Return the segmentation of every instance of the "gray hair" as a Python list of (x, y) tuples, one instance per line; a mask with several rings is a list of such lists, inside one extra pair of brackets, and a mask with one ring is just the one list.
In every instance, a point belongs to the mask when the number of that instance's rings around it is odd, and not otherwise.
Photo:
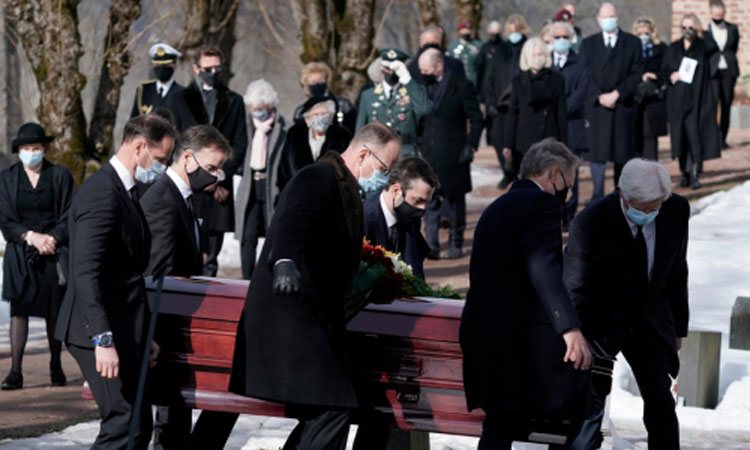
[(523, 158), (520, 169), (520, 177), (528, 179), (543, 174), (549, 167), (557, 165), (565, 173), (577, 168), (580, 163), (580, 159), (571, 152), (565, 144), (553, 138), (546, 138), (532, 145)]
[(649, 202), (657, 200), (666, 201), (671, 195), (671, 182), (668, 173), (664, 167), (657, 162), (639, 158), (635, 158), (627, 162), (623, 168), (619, 181), (619, 187), (626, 201), (634, 200), (640, 202)]
[[(546, 43), (539, 37), (533, 37), (525, 42), (522, 48), (520, 57), (519, 66), (522, 71), (538, 71), (544, 68), (549, 68), (552, 64), (550, 52), (547, 49)], [(541, 48), (544, 50), (544, 54), (541, 58), (534, 54), (537, 48)]]
[(561, 28), (565, 28), (566, 30), (569, 34), (570, 39), (571, 39), (576, 36), (576, 33), (574, 28), (569, 22), (563, 21), (555, 21), (557, 22), (553, 22), (550, 26), (550, 33), (554, 32), (555, 28), (559, 27)]
[(250, 108), (266, 105), (273, 107), (278, 106), (279, 101), (277, 92), (269, 82), (262, 78), (252, 82), (248, 85), (244, 99), (245, 104)]
[(325, 106), (329, 113), (334, 114), (336, 111), (336, 105), (334, 101), (332, 100), (324, 100), (324, 101), (316, 103), (309, 108), (303, 115), (304, 118), (308, 117), (311, 111), (316, 107), (321, 104)]

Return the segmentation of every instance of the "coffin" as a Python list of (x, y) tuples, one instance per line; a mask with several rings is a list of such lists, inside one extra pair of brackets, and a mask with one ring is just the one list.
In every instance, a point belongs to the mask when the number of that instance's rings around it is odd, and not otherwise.
[[(483, 413), (467, 413), (462, 384), (461, 352), (458, 342), (458, 332), (463, 301), (420, 298), (397, 300), (387, 305), (370, 305), (349, 323), (349, 347), (355, 375), (355, 383), (360, 391), (364, 408), (356, 419), (360, 422), (375, 422), (403, 429), (480, 436)], [(156, 338), (161, 347), (160, 361), (150, 380), (154, 404), (183, 402), (192, 408), (284, 417), (285, 406), (228, 393), (227, 389), (234, 348), (237, 325), (244, 305), (248, 285), (246, 281), (199, 278), (188, 279), (166, 278), (164, 284), (159, 313)], [(149, 286), (150, 301), (154, 296), (155, 283)]]

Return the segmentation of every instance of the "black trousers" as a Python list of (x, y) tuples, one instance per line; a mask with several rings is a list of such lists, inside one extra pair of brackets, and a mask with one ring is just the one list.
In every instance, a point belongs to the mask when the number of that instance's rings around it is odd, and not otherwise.
[(696, 175), (702, 173), (702, 143), (699, 131), (694, 125), (698, 122), (691, 117), (696, 113), (691, 112), (687, 114), (683, 120), (683, 148), (679, 149), (679, 161), (680, 169), (683, 175)]
[(466, 226), (466, 206), (465, 195), (454, 199), (443, 197), (433, 199), (428, 206), (424, 219), (425, 223), (426, 239), (432, 251), (439, 252), (440, 247), (438, 234), (441, 215), (447, 215), (451, 222), (449, 241), (449, 248), (462, 248), (464, 241), (464, 233)]
[[(119, 377), (111, 380), (104, 380), (96, 370), (96, 363), (93, 349), (84, 348), (68, 344), (68, 350), (78, 364), (84, 377), (89, 385), (99, 410), (101, 421), (99, 434), (91, 448), (97, 450), (126, 449), (128, 442), (130, 424), (134, 417), (134, 407), (142, 354), (135, 349), (129, 349), (124, 346), (118, 348), (119, 366)], [(152, 422), (150, 403), (146, 397), (143, 403), (140, 414), (140, 425), (135, 442), (135, 449), (147, 449), (151, 438)]]
[(192, 409), (182, 405), (174, 405), (172, 406), (156, 406), (156, 411), (154, 423), (154, 429), (153, 446), (154, 450), (182, 450), (188, 448), (190, 438), (192, 423)]
[(265, 200), (266, 180), (254, 180), (253, 196), (249, 199), (245, 215), (245, 219), (243, 229), (243, 234), (240, 239), (241, 249), (241, 260), (243, 279), (250, 280), (256, 261), (256, 251), (259, 238), (265, 236), (266, 232), (266, 205)]
[(717, 96), (719, 102), (720, 112), (720, 117), (719, 124), (722, 138), (722, 142), (726, 142), (727, 135), (729, 127), (731, 106), (734, 98), (734, 90), (737, 79), (738, 78), (727, 76), (727, 70), (719, 70), (716, 75), (712, 80), (712, 84)]
[(218, 256), (222, 248), (224, 239), (224, 231), (209, 230), (206, 249), (207, 251), (207, 257), (204, 266), (203, 276), (216, 277), (218, 272)]
[[(671, 391), (672, 382), (670, 376), (675, 370), (678, 363), (676, 353), (648, 324), (639, 328), (623, 348), (622, 352), (631, 367), (644, 402), (643, 420), (648, 433), (648, 449), (679, 450), (679, 426), (675, 408), (675, 404)], [(598, 448), (601, 441), (600, 431), (606, 398), (591, 390), (587, 418), (582, 427), (582, 431), (570, 446), (570, 450), (593, 450)]]

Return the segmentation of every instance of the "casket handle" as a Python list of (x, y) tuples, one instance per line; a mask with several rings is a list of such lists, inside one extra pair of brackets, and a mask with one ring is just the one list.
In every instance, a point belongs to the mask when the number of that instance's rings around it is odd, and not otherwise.
[(397, 397), (398, 401), (401, 403), (418, 403), (419, 399), (419, 393), (398, 392)]
[(416, 360), (409, 359), (400, 361), (398, 373), (389, 375), (389, 380), (393, 382), (404, 382), (413, 381), (421, 375), (422, 369), (421, 360)]

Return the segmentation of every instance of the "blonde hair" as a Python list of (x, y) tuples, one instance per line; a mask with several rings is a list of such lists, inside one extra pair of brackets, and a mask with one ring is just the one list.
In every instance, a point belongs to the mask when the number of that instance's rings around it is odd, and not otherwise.
[(306, 84), (306, 80), (311, 74), (316, 73), (324, 73), (327, 83), (330, 83), (332, 74), (330, 67), (326, 64), (322, 62), (312, 62), (303, 66), (300, 78), (300, 82), (304, 87)]
[[(533, 37), (525, 42), (521, 51), (519, 64), (521, 71), (532, 71), (536, 72), (542, 69), (551, 67), (552, 63), (550, 53), (547, 49), (546, 43), (539, 37)], [(537, 48), (543, 48), (544, 57), (539, 57), (534, 54)]]
[(689, 13), (684, 15), (680, 23), (681, 24), (686, 19), (690, 19), (693, 23), (693, 27), (696, 33), (699, 38), (703, 38), (703, 26), (701, 21), (697, 15), (693, 13)]
[(515, 31), (523, 34), (527, 36), (530, 34), (530, 29), (524, 17), (519, 14), (512, 14), (506, 19), (504, 27), (504, 33), (507, 37), (508, 33), (507, 30), (510, 25), (515, 25)]
[(641, 27), (647, 27), (649, 35), (653, 44), (657, 45), (661, 43), (656, 22), (652, 17), (642, 16), (634, 21), (632, 28), (632, 33), (637, 35), (637, 29)]

